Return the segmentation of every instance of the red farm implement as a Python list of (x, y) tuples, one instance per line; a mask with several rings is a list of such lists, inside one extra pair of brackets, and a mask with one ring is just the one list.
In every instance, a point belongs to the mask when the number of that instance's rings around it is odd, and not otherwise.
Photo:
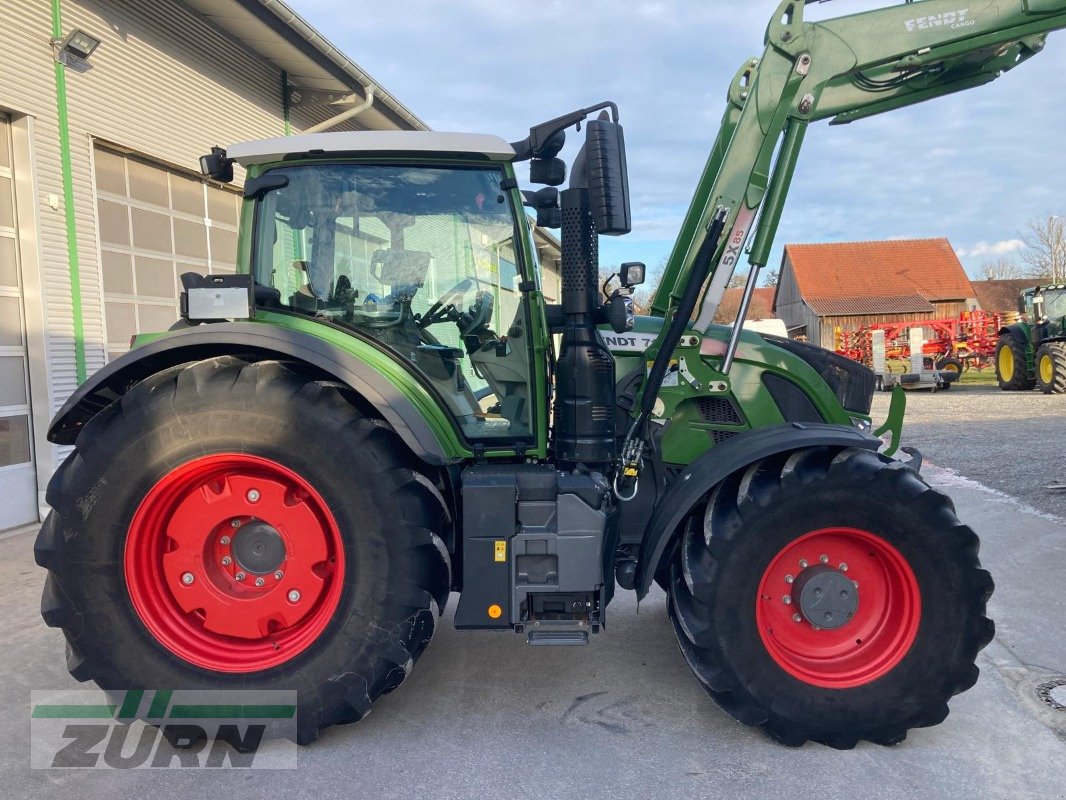
[(932, 369), (961, 372), (965, 369), (983, 369), (993, 365), (999, 331), (1004, 323), (1000, 314), (976, 310), (971, 312), (964, 312), (957, 318), (929, 320), (918, 320), (871, 324), (854, 331), (847, 331), (837, 328), (835, 332), (835, 347), (837, 352), (870, 366), (873, 362), (872, 331), (884, 330), (885, 356), (888, 361), (906, 361), (912, 357), (909, 330), (918, 326), (923, 329), (926, 339), (921, 352)]

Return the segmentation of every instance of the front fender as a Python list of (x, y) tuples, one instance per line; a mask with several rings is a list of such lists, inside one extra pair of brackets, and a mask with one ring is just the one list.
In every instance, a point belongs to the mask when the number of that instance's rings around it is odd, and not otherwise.
[(109, 363), (79, 387), (58, 412), (48, 429), (47, 440), (60, 445), (72, 445), (84, 424), (124, 393), (135, 383), (163, 369), (180, 364), (223, 355), (247, 355), (263, 359), (276, 358), (306, 363), (353, 389), (387, 421), (415, 454), (430, 464), (443, 465), (457, 461), (456, 455), (449, 453), (424, 416), (393, 382), (352, 353), (308, 333), (278, 326), (245, 322), (233, 322), (182, 328), (134, 349)]
[(817, 446), (852, 447), (875, 450), (882, 444), (881, 440), (847, 426), (817, 423), (793, 423), (785, 425), (766, 427), (731, 437), (696, 459), (671, 483), (657, 504), (642, 540), (636, 587), (638, 598), (642, 599), (647, 595), (664, 553), (675, 532), (704, 496), (716, 485), (733, 473), (746, 468), (756, 461), (778, 454), (798, 449)]

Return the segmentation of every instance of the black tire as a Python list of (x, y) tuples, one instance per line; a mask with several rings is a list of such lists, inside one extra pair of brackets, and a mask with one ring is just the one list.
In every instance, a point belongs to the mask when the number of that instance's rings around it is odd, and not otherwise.
[(1037, 351), (1035, 358), (1037, 382), (1038, 387), (1044, 394), (1066, 394), (1066, 342), (1050, 342), (1041, 346)]
[(952, 356), (947, 356), (940, 359), (936, 365), (936, 369), (943, 371), (951, 371), (961, 375), (964, 370), (964, 362), (959, 358)]
[[(1009, 333), (1001, 335), (997, 343), (995, 361), (997, 378), (1001, 390), (1008, 391), (1020, 391), (1031, 390), (1035, 385), (1035, 380), (1028, 376), (1028, 372), (1025, 346)], [(1009, 361), (1011, 365), (1010, 374), (1004, 375), (1002, 352), (1009, 349), (1010, 357)]]
[[(947, 700), (977, 682), (976, 655), (993, 637), (994, 625), (984, 614), (993, 585), (990, 575), (979, 567), (977, 536), (957, 519), (950, 499), (932, 489), (912, 470), (868, 451), (815, 448), (760, 462), (718, 486), (683, 536), (673, 560), (669, 609), (683, 655), (714, 701), (738, 721), (763, 728), (773, 739), (795, 747), (810, 739), (844, 750), (864, 739), (885, 745), (901, 742), (910, 728), (936, 725), (948, 715)], [(760, 593), (760, 583), (776, 555), (808, 533), (829, 527), (859, 527), (895, 548), (912, 570), (920, 593), (920, 614), (911, 647), (899, 648), (900, 660), (881, 676), (855, 687), (823, 688), (787, 672), (764, 645), (757, 623), (757, 603), (785, 601)]]
[[(392, 429), (381, 421), (365, 417), (342, 395), (342, 389), (304, 377), (279, 362), (249, 363), (229, 356), (174, 367), (143, 381), (91, 420), (77, 438), (76, 447), (49, 483), (47, 499), (53, 509), (36, 540), (35, 558), (48, 572), (41, 606), (45, 622), (65, 632), (69, 672), (79, 681), (92, 680), (105, 689), (294, 689), (297, 694), (297, 742), (307, 744), (326, 726), (360, 720), (377, 697), (398, 687), (427, 644), (450, 591), (450, 563), (444, 539), (451, 524), (445, 501)], [(228, 452), (246, 453), (279, 463), (314, 487), (336, 520), (344, 555), (344, 571), (335, 610), (326, 613), (322, 629), (307, 647), (275, 667), (242, 673), (208, 670), (180, 657), (151, 634), (132, 604), (123, 558), (133, 514), (152, 487), (177, 467), (201, 456)]]

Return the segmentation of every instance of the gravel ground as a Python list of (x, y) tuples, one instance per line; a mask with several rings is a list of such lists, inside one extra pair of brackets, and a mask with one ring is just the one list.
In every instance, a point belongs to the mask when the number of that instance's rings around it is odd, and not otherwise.
[[(1052, 492), (1046, 488), (1049, 484), (1066, 482), (1066, 395), (1043, 395), (1039, 392), (1004, 392), (992, 385), (957, 384), (948, 392), (909, 391), (903, 443), (918, 448), (927, 462), (948, 468), (992, 488), (1010, 495), (1042, 511), (1066, 518), (1066, 491)], [(872, 414), (876, 424), (886, 417), (890, 394), (879, 393), (875, 396)]]

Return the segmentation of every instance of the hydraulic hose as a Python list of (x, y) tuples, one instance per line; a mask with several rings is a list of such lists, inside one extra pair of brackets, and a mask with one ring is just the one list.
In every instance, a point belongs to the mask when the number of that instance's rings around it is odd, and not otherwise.
[(647, 384), (644, 389), (641, 405), (641, 417), (646, 418), (650, 415), (669, 366), (671, 356), (688, 324), (710, 270), (724, 228), (727, 213), (726, 209), (719, 209), (708, 226), (707, 233), (695, 257), (688, 282), (649, 373)]
[[(729, 210), (719, 207), (707, 229), (707, 233), (697, 252), (687, 284), (651, 367), (642, 397), (640, 412), (630, 429), (622, 446), (614, 481), (614, 494), (620, 501), (627, 502), (637, 495), (646, 426), (670, 364), (671, 357), (685, 330), (694, 311), (704, 284), (707, 279), (725, 227)], [(621, 485), (631, 484), (631, 490), (627, 492)]]

